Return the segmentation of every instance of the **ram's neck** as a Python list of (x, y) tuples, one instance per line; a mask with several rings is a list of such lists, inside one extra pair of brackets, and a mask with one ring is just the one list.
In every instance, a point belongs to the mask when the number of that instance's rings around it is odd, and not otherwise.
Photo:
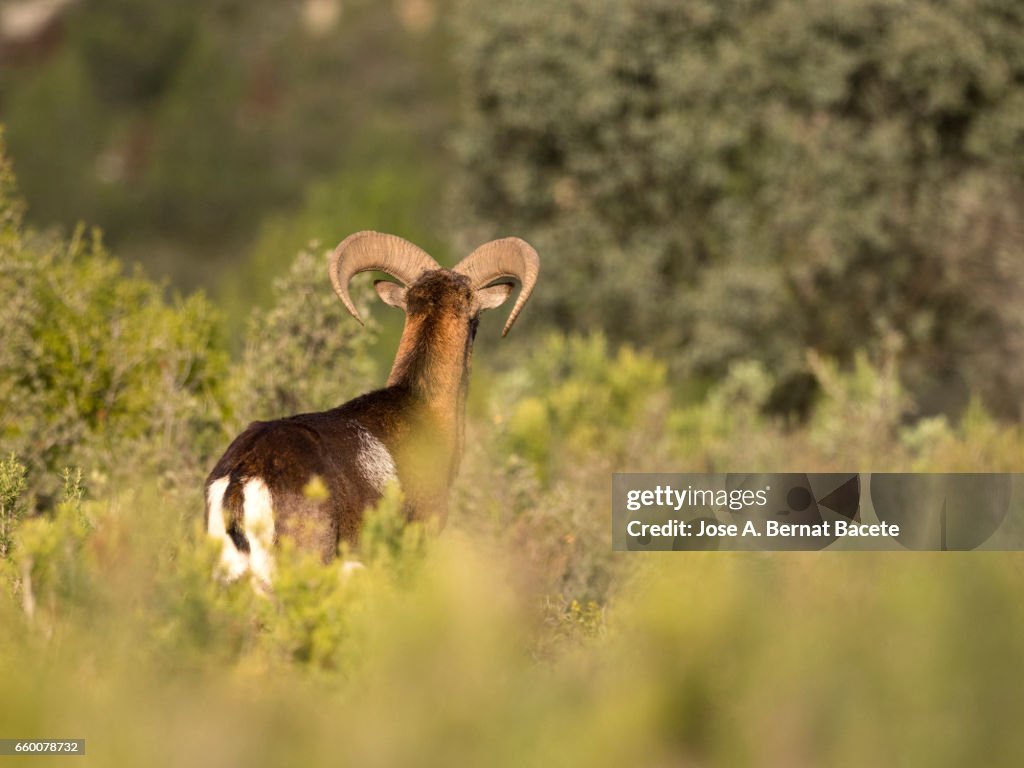
[(402, 386), (413, 395), (419, 410), (438, 428), (450, 433), (456, 443), (460, 445), (471, 358), (471, 337), (466, 322), (438, 314), (407, 318), (396, 358), (387, 382), (389, 386)]
[(442, 317), (408, 317), (397, 354), (387, 385), (401, 388), (411, 397), (410, 408), (405, 412), (404, 437), (398, 454), (399, 467), (404, 469), (403, 490), (415, 500), (414, 507), (433, 510), (443, 520), (448, 488), (458, 469), (463, 445), (464, 415), (469, 375), (472, 337), (465, 323)]

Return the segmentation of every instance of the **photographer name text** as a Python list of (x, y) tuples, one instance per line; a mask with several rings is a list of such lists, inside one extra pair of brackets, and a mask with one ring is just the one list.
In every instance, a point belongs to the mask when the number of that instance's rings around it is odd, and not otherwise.
[(899, 525), (886, 522), (869, 524), (841, 520), (807, 524), (784, 523), (774, 520), (757, 521), (749, 520), (743, 523), (719, 523), (706, 520), (687, 521), (672, 519), (663, 523), (651, 524), (635, 520), (629, 521), (626, 527), (627, 535), (635, 537), (647, 536), (658, 537), (749, 537), (790, 538), (820, 537), (824, 538), (847, 537), (879, 538), (896, 537), (900, 534)]

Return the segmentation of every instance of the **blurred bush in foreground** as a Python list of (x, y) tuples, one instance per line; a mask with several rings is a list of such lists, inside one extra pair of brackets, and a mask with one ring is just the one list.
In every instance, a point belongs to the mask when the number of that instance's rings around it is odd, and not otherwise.
[[(518, 580), (519, 556), (514, 547), (490, 548), (453, 530), (425, 548), (386, 545), (395, 555), (351, 576), (287, 552), (279, 558), (279, 592), (272, 598), (256, 598), (246, 583), (222, 587), (209, 578), (216, 554), (186, 536), (155, 493), (146, 490), (117, 502), (85, 503), (88, 527), (77, 525), (75, 505), (63, 505), (56, 519), (23, 528), (16, 557), (22, 582), (0, 598), (1, 721), (9, 734), (62, 734), (86, 738), (91, 759), (105, 765), (178, 765), (198, 761), (226, 765), (522, 765), (831, 764), (887, 763), (895, 753), (905, 765), (1014, 764), (1024, 748), (1016, 721), (1022, 712), (1012, 682), (1023, 672), (1024, 611), (1019, 606), (1020, 555), (793, 554), (781, 556), (698, 554), (632, 558), (632, 574), (603, 613), (608, 632), (559, 634), (539, 660), (529, 651), (540, 634), (561, 630), (536, 624)], [(29, 573), (36, 606), (30, 620), (21, 608)], [(933, 724), (946, 719), (957, 725), (936, 731)]]

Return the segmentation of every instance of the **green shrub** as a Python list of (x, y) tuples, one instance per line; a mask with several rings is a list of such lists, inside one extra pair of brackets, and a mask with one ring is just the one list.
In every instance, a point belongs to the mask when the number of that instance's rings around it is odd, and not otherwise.
[(14, 556), (18, 577), (16, 591), (20, 596), (23, 609), (28, 619), (41, 625), (46, 633), (52, 634), (62, 611), (85, 611), (94, 608), (95, 587), (91, 581), (100, 575), (84, 549), (95, 522), (84, 508), (82, 500), (81, 472), (65, 469), (63, 496), (52, 517), (35, 515), (18, 527)]
[(998, 421), (976, 400), (958, 420), (945, 417), (915, 417), (900, 379), (898, 357), (895, 352), (879, 361), (871, 361), (865, 353), (857, 353), (852, 370), (845, 370), (833, 360), (810, 354), (806, 362), (820, 383), (820, 392), (805, 421), (793, 421), (766, 414), (763, 407), (777, 383), (759, 361), (735, 362), (724, 380), (711, 387), (703, 401), (674, 409), (667, 420), (677, 462), (673, 471), (856, 472), (965, 472), (1016, 471), (1024, 460), (1024, 443), (1019, 425)]
[(625, 344), (612, 351), (604, 335), (566, 336), (550, 334), (520, 361), (518, 370), (509, 373), (495, 390), (492, 401), (507, 451), (529, 461), (542, 478), (549, 479), (563, 467), (558, 457), (577, 457), (593, 450), (608, 458), (622, 457), (634, 439), (666, 408), (666, 367), (650, 355)]
[(56, 498), (60, 468), (74, 464), (105, 475), (123, 468), (131, 456), (131, 468), (173, 473), (194, 471), (209, 447), (225, 373), (226, 358), (216, 342), (216, 312), (201, 295), (167, 301), (162, 287), (139, 274), (124, 275), (120, 264), (106, 253), (98, 234), (79, 231), (67, 242), (39, 235), (22, 227), (17, 206), (9, 197), (0, 202), (4, 214), (0, 234), (0, 293), (7, 303), (0, 328), (5, 343), (0, 348), (0, 438), (7, 450), (14, 450), (28, 466), (30, 493)]
[(239, 429), (252, 420), (276, 418), (297, 413), (332, 408), (382, 383), (378, 379), (376, 366), (370, 352), (377, 337), (377, 325), (369, 311), (369, 286), (353, 291), (353, 297), (366, 324), (362, 326), (352, 318), (334, 293), (328, 277), (326, 254), (308, 248), (298, 255), (288, 273), (273, 282), (274, 304), (268, 311), (258, 307), (250, 313), (244, 351), (233, 376), (231, 385), (234, 428)]
[(17, 460), (16, 456), (12, 453), (7, 459), (0, 460), (0, 560), (9, 557), (14, 530), (25, 513), (26, 504), (23, 497), (26, 487), (26, 467)]
[(741, 360), (733, 363), (724, 377), (710, 389), (703, 400), (674, 410), (669, 416), (668, 423), (681, 463), (677, 469), (691, 471), (733, 471), (738, 468), (758, 467), (768, 460), (798, 463), (796, 458), (778, 450), (781, 427), (762, 412), (776, 382), (762, 364), (755, 360)]
[[(531, 595), (531, 618), (556, 636), (579, 636), (571, 606), (604, 606), (628, 563), (611, 551), (609, 482), (612, 471), (673, 471), (673, 435), (665, 423), (669, 409), (665, 366), (648, 353), (626, 345), (615, 348), (602, 335), (570, 336), (550, 334), (528, 351), (518, 353), (515, 367), (482, 382), (477, 372), (477, 396), (482, 400), (467, 424), (467, 450), (451, 502), (450, 526), (474, 534), (474, 540), (492, 542), (517, 553), (516, 577), (524, 592)], [(536, 652), (547, 655), (550, 645), (545, 638), (537, 643)]]

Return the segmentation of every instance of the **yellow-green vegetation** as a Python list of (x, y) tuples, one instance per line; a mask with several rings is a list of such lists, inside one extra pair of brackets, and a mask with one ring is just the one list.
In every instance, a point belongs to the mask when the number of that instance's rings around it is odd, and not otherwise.
[(512, 547), (455, 526), (430, 540), (394, 522), (396, 506), (386, 504), (372, 516), (361, 550), (367, 569), (348, 574), (283, 549), (274, 596), (258, 598), (246, 583), (223, 586), (209, 579), (216, 554), (153, 491), (141, 490), (114, 500), (62, 504), (54, 518), (29, 520), (19, 531), (19, 546), (4, 571), (0, 642), (0, 717), (5, 734), (85, 736), (91, 760), (102, 765), (453, 765), (685, 764), (832, 765), (888, 764), (898, 754), (905, 765), (1015, 764), (1024, 748), (1016, 720), (1021, 712), (1014, 682), (1022, 672), (1019, 584), (1023, 562), (1019, 555), (821, 555), (669, 554), (632, 560), (628, 576), (597, 601), (539, 605), (530, 562)]
[(689, 397), (657, 354), (595, 336), (550, 334), (523, 351), (513, 369), (477, 371), (463, 466), (443, 533), (403, 525), (397, 488), (369, 515), (357, 552), (365, 570), (326, 565), (282, 543), (273, 594), (261, 597), (245, 582), (225, 585), (211, 578), (218, 553), (202, 534), (202, 474), (239, 422), (299, 408), (320, 408), (356, 393), (376, 377), (366, 333), (341, 317), (313, 255), (303, 253), (278, 288), (276, 307), (254, 314), (241, 359), (230, 364), (210, 306), (202, 297), (169, 300), (142, 275), (125, 276), (97, 242), (48, 240), (23, 229), (10, 201), (1, 206), (0, 277), (10, 312), (3, 314), (0, 392), (0, 736), (86, 738), (89, 762), (102, 766), (449, 765), (1011, 765), (1024, 755), (1017, 681), (1024, 670), (1023, 558), (1015, 553), (624, 554), (610, 552), (610, 473), (617, 470), (1019, 470), (1024, 454), (1021, 428), (994, 420), (976, 403), (961, 420), (914, 419), (899, 380), (898, 349), (877, 360), (861, 353), (850, 368), (811, 354), (806, 361), (822, 392), (805, 423), (788, 423), (763, 408), (777, 383), (762, 362), (740, 361), (700, 398)]
[[(0, 737), (86, 738), (89, 764), (100, 766), (727, 766), (1022, 765), (1020, 677), (1024, 669), (1024, 560), (1018, 553), (612, 553), (609, 522), (613, 471), (1020, 471), (1024, 466), (1024, 4), (1017, 0), (520, 0), (212, 0), (91, 0), (18, 4), (63, 15), (27, 45), (0, 44), (0, 115), (30, 209), (24, 209), (0, 152)], [(359, 547), (327, 567), (282, 541), (272, 595), (212, 578), (218, 554), (202, 532), (203, 475), (247, 421), (330, 407), (383, 382), (396, 326), (356, 325), (326, 282), (322, 249), (361, 228), (396, 232), (444, 259), (496, 236), (521, 235), (539, 250), (544, 267), (538, 289), (509, 339), (498, 344), (499, 317), (482, 320), (468, 405), (465, 454), (444, 532), (403, 525), (396, 487), (368, 515)], [(118, 261), (84, 221), (100, 226), (119, 257), (167, 275), (177, 289), (213, 285), (219, 300), (179, 293)], [(305, 493), (321, 499), (327, 485), (312, 477)]]

